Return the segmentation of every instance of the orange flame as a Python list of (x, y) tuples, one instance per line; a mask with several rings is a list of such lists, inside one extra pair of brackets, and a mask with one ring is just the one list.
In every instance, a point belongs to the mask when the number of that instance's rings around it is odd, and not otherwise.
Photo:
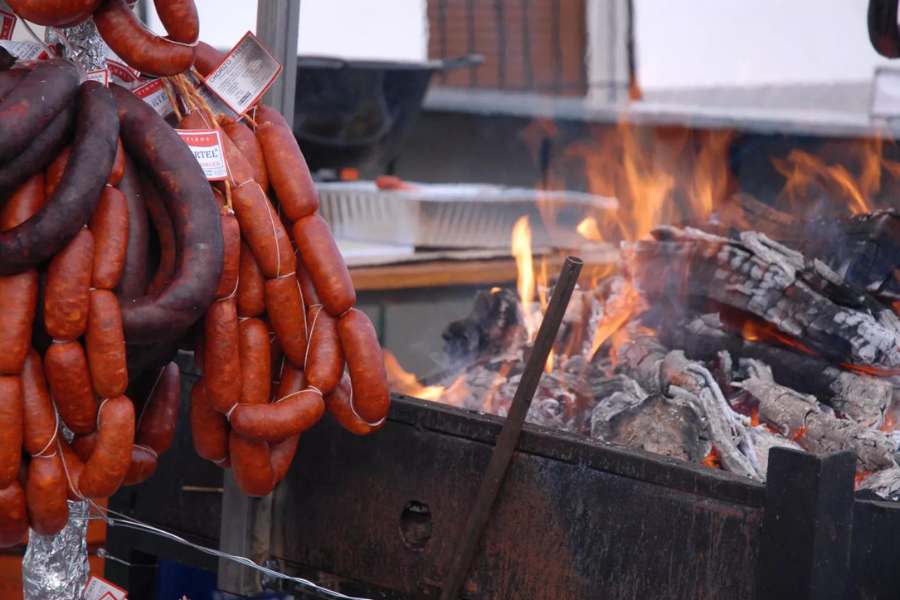
[(398, 393), (427, 400), (436, 400), (440, 399), (446, 389), (443, 386), (437, 385), (426, 386), (420, 383), (414, 373), (406, 371), (392, 352), (384, 349), (384, 362), (388, 377), (388, 382), (391, 390)]
[(844, 164), (826, 164), (822, 158), (800, 150), (792, 150), (785, 159), (774, 159), (773, 163), (776, 169), (787, 178), (783, 192), (792, 204), (805, 201), (809, 196), (810, 191), (818, 184), (830, 192), (846, 200), (848, 208), (852, 214), (862, 214), (872, 212), (871, 196), (880, 189), (880, 144), (877, 152), (863, 152), (861, 174), (857, 179)]
[(720, 456), (715, 446), (711, 446), (711, 448), (707, 456), (703, 459), (702, 464), (708, 468), (719, 469), (721, 468)]

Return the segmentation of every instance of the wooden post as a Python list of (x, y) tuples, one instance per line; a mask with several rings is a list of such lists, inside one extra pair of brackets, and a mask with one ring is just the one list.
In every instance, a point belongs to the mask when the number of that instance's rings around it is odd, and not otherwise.
[[(264, 563), (270, 558), (272, 547), (279, 547), (282, 543), (272, 529), (273, 497), (278, 494), (281, 486), (265, 498), (249, 498), (239, 490), (230, 471), (226, 471), (224, 476), (222, 506), (222, 520), (220, 526), (220, 549), (229, 553), (248, 557), (259, 563)], [(300, 0), (258, 0), (256, 35), (284, 67), (283, 71), (262, 101), (281, 112), (289, 123), (293, 124)], [(261, 581), (258, 573), (229, 561), (219, 560), (218, 587), (222, 590), (243, 595), (253, 595), (262, 591)]]

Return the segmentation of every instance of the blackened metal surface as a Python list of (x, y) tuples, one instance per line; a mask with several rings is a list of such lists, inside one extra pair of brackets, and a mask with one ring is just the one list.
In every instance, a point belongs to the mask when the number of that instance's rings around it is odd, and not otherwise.
[(897, 537), (900, 532), (900, 510), (897, 503), (878, 501), (861, 501), (857, 500), (854, 507), (851, 570), (848, 598), (855, 600), (869, 600), (898, 597), (900, 586), (900, 544)]
[[(665, 470), (685, 472), (669, 480), (682, 484), (693, 478), (694, 491), (614, 474), (592, 465), (589, 454), (614, 451), (581, 440), (576, 442), (526, 430), (484, 535), (463, 595), (474, 598), (569, 598), (740, 599), (753, 597), (756, 538), (763, 514), (758, 503), (741, 503), (709, 496), (728, 495), (743, 485), (745, 499), (758, 500), (758, 487), (727, 480), (709, 486), (710, 472), (697, 472), (634, 453), (623, 464), (651, 477)], [(475, 431), (496, 428), (497, 420), (470, 416), (451, 433), (427, 426), (428, 416), (445, 426), (455, 420), (453, 412), (441, 407), (441, 416), (417, 402), (398, 402), (394, 421), (374, 438), (356, 438), (325, 422), (302, 437), (298, 464), (285, 482), (294, 500), (283, 513), (273, 515), (276, 527), (288, 530), (284, 557), (292, 562), (414, 596), (435, 597), (450, 563), (453, 544), (490, 457), (491, 445), (472, 438)], [(405, 539), (402, 517), (411, 500), (428, 506), (431, 517), (429, 538), (423, 548), (411, 547)], [(403, 422), (416, 411), (426, 417), (417, 422)]]
[(760, 600), (839, 600), (845, 598), (849, 576), (851, 537), (853, 526), (853, 480), (857, 460), (851, 451), (822, 456), (816, 456), (792, 449), (774, 448), (770, 451), (765, 518), (760, 542), (759, 579), (756, 597)]

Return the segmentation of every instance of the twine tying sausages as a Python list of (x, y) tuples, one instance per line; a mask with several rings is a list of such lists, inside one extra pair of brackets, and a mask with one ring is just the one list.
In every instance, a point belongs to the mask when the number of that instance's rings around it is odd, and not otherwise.
[(58, 453), (55, 451), (51, 454), (45, 454), (52, 447), (57, 438), (59, 429), (59, 413), (53, 405), (55, 419), (55, 423), (53, 432), (48, 441), (42, 449), (35, 454), (31, 454), (32, 458), (46, 458), (54, 456)]

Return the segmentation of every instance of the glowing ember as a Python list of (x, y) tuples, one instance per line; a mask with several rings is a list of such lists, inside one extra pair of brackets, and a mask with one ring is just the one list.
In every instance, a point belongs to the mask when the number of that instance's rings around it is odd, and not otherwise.
[(709, 452), (703, 460), (702, 463), (705, 467), (716, 469), (721, 469), (720, 457), (718, 452), (714, 445), (712, 446)]
[(603, 236), (601, 232), (596, 218), (592, 216), (588, 216), (581, 221), (576, 228), (579, 234), (585, 239), (589, 241), (603, 241)]

